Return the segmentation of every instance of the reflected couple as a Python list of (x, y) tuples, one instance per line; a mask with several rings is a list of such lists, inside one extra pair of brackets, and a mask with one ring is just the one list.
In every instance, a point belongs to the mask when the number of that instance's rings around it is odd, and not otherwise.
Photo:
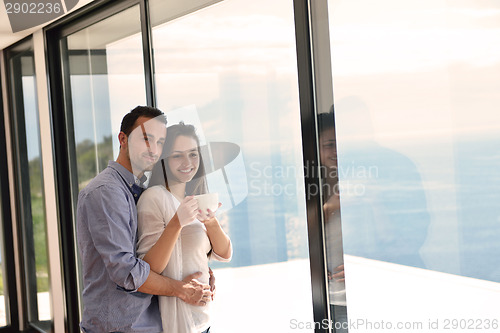
[[(344, 254), (414, 267), (427, 268), (420, 254), (426, 240), (430, 219), (426, 203), (425, 193), (417, 167), (409, 157), (377, 143), (367, 106), (358, 96), (349, 96), (339, 100), (335, 105), (335, 115), (333, 105), (328, 113), (318, 114), (319, 137), (323, 192), (324, 223), (331, 312), (336, 328), (335, 332), (344, 332), (341, 323), (347, 321), (344, 264)], [(337, 155), (336, 132), (343, 141)], [(335, 129), (335, 117), (345, 125)], [(342, 207), (342, 224), (340, 216)]]
[(383, 134), (381, 130), (375, 131), (368, 105), (359, 96), (349, 96), (338, 100), (335, 104), (335, 116), (344, 126), (337, 127), (337, 136), (342, 139), (339, 149), (339, 167), (342, 207), (342, 225), (344, 253), (350, 255), (403, 265), (422, 268), (427, 267), (421, 255), (421, 251), (427, 237), (430, 221), (425, 192), (419, 170), (410, 157), (394, 149), (378, 143), (375, 133)]
[[(204, 201), (193, 196), (207, 192), (204, 170), (199, 150), (199, 141), (193, 126), (180, 123), (166, 128), (166, 117), (160, 110), (150, 107), (138, 106), (123, 118), (119, 135), (120, 151), (116, 161), (110, 161), (107, 168), (94, 178), (79, 194), (77, 213), (77, 239), (82, 262), (84, 309), (80, 326), (83, 332), (182, 332), (197, 333), (209, 331), (209, 306), (215, 288), (213, 276), (208, 266), (208, 259), (230, 260), (232, 253), (231, 243), (215, 216), (218, 205), (202, 210)], [(145, 172), (152, 172), (150, 180), (146, 182)], [(146, 183), (152, 186), (142, 194)]]
[(334, 117), (333, 110), (328, 113), (323, 113), (318, 115), (319, 137), (319, 143), (322, 178), (323, 196), (324, 227), (325, 233), (326, 253), (328, 276), (328, 286), (330, 306), (330, 312), (335, 328), (335, 332), (340, 333), (348, 332), (347, 326), (348, 322), (347, 315), (343, 250), (340, 209), (338, 167)]

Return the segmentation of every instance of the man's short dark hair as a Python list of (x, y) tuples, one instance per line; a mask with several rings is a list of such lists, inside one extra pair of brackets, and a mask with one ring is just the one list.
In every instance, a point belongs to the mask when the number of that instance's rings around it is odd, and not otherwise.
[(128, 136), (130, 135), (138, 118), (142, 116), (151, 119), (155, 118), (162, 122), (166, 125), (167, 121), (165, 114), (160, 110), (156, 108), (148, 106), (137, 106), (123, 117), (121, 125), (120, 131), (124, 133)]

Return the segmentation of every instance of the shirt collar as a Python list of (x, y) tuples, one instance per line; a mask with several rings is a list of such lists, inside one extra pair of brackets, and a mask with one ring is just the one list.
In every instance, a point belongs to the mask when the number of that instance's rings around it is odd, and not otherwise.
[(144, 175), (139, 179), (129, 171), (122, 165), (115, 161), (109, 161), (108, 166), (115, 170), (127, 184), (130, 191), (134, 197), (136, 203), (142, 193), (144, 189), (144, 181), (148, 178)]
[(145, 187), (144, 184), (147, 179), (147, 175), (144, 175), (140, 178), (137, 177), (128, 170), (122, 165), (119, 163), (115, 161), (109, 161), (108, 163), (108, 167), (110, 167), (119, 173), (121, 177), (122, 177), (129, 187), (132, 187), (134, 184), (141, 187)]

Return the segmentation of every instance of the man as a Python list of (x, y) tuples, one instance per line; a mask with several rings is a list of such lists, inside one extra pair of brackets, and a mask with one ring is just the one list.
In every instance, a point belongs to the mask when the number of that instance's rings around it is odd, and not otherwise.
[(82, 321), (80, 325), (84, 332), (162, 332), (161, 321), (156, 295), (175, 296), (190, 304), (197, 305), (205, 304), (212, 295), (210, 286), (199, 283), (196, 279), (201, 273), (192, 274), (181, 281), (173, 280), (153, 272), (146, 262), (136, 257), (137, 225), (137, 216), (136, 203), (141, 193), (146, 171), (150, 171), (159, 158), (166, 136), (166, 117), (160, 110), (150, 107), (138, 106), (123, 118), (119, 135), (120, 149), (117, 160), (109, 162), (108, 167), (98, 175), (80, 192), (77, 210), (77, 239), (81, 256), (84, 288), (83, 293), (84, 308)]

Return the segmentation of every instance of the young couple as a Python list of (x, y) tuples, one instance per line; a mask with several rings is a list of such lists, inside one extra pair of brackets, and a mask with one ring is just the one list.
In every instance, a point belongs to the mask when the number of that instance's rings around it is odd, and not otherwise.
[[(231, 243), (212, 211), (201, 212), (193, 195), (207, 192), (204, 169), (199, 150), (199, 142), (193, 126), (181, 123), (166, 128), (166, 117), (158, 109), (139, 106), (123, 117), (119, 136), (120, 150), (117, 161), (110, 161), (107, 168), (97, 176), (80, 192), (77, 210), (77, 239), (82, 261), (84, 310), (81, 325), (83, 332), (159, 332), (192, 333), (209, 332), (209, 307), (214, 287), (207, 264), (210, 258), (229, 262), (232, 252)], [(148, 189), (141, 195), (146, 178), (144, 171), (152, 171)]]

